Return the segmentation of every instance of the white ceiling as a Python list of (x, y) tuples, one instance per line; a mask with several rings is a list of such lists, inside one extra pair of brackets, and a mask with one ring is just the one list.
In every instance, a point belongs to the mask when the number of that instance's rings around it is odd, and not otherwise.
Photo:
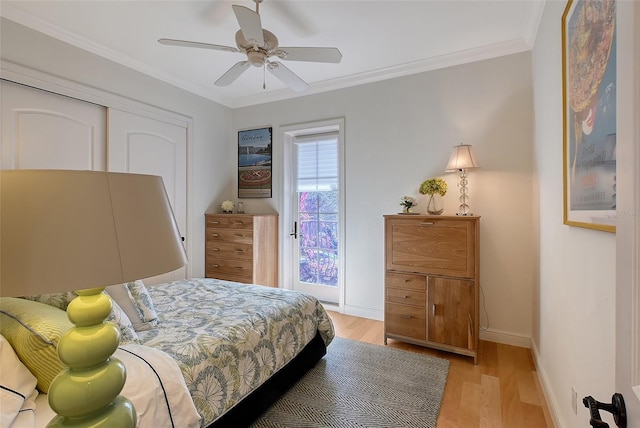
[(266, 75), (266, 90), (262, 88), (264, 69), (252, 67), (229, 87), (216, 87), (212, 83), (235, 63), (244, 59), (243, 54), (157, 44), (158, 38), (172, 38), (235, 46), (234, 36), (239, 27), (231, 6), (237, 4), (256, 9), (253, 0), (179, 1), (148, 0), (20, 1), (2, 0), (0, 15), (24, 25), (230, 107), (239, 107), (346, 87), (524, 51), (531, 49), (544, 6), (544, 0), (441, 0), (383, 1), (265, 0), (259, 5), (263, 27), (276, 34), (281, 46), (335, 46), (344, 54), (340, 65), (282, 61), (295, 73), (311, 85), (305, 93), (294, 93), (270, 74)]

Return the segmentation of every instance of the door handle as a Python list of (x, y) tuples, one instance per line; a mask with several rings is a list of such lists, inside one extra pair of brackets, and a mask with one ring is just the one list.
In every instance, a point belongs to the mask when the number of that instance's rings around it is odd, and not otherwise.
[(295, 240), (298, 236), (297, 229), (297, 221), (294, 222), (293, 232), (288, 236), (293, 236)]
[(590, 425), (594, 428), (609, 428), (608, 424), (602, 421), (599, 410), (603, 410), (612, 413), (617, 427), (622, 428), (626, 428), (627, 426), (626, 406), (623, 397), (620, 393), (615, 393), (612, 397), (612, 404), (598, 402), (591, 396), (583, 397), (583, 405), (589, 409), (591, 418), (590, 421)]

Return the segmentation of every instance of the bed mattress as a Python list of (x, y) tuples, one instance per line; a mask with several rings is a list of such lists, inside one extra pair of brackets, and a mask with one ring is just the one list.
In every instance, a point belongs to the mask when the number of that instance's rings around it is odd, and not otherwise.
[(158, 325), (152, 330), (137, 332), (143, 344), (165, 352), (174, 358), (181, 370), (194, 403), (202, 419), (201, 426), (208, 426), (289, 362), (319, 333), (327, 346), (335, 336), (331, 320), (318, 300), (308, 295), (285, 290), (213, 279), (194, 279), (147, 287), (158, 315)]

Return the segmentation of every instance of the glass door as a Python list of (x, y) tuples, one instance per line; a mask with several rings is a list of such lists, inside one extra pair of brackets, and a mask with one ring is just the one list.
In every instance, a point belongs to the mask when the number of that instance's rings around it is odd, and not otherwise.
[(295, 188), (292, 194), (294, 226), (293, 227), (294, 247), (292, 252), (293, 260), (293, 289), (314, 295), (323, 302), (338, 303), (339, 299), (340, 267), (340, 206), (338, 136), (337, 132), (326, 133), (293, 137), (294, 177)]

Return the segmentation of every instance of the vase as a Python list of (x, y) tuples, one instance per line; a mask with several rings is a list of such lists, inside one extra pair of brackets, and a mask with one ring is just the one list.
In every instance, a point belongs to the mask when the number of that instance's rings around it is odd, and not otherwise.
[(403, 206), (403, 213), (407, 214), (409, 213), (413, 213), (413, 207), (411, 207)]
[(427, 209), (428, 214), (433, 215), (440, 215), (444, 212), (443, 206), (443, 202), (442, 197), (438, 194), (432, 194), (429, 198)]

